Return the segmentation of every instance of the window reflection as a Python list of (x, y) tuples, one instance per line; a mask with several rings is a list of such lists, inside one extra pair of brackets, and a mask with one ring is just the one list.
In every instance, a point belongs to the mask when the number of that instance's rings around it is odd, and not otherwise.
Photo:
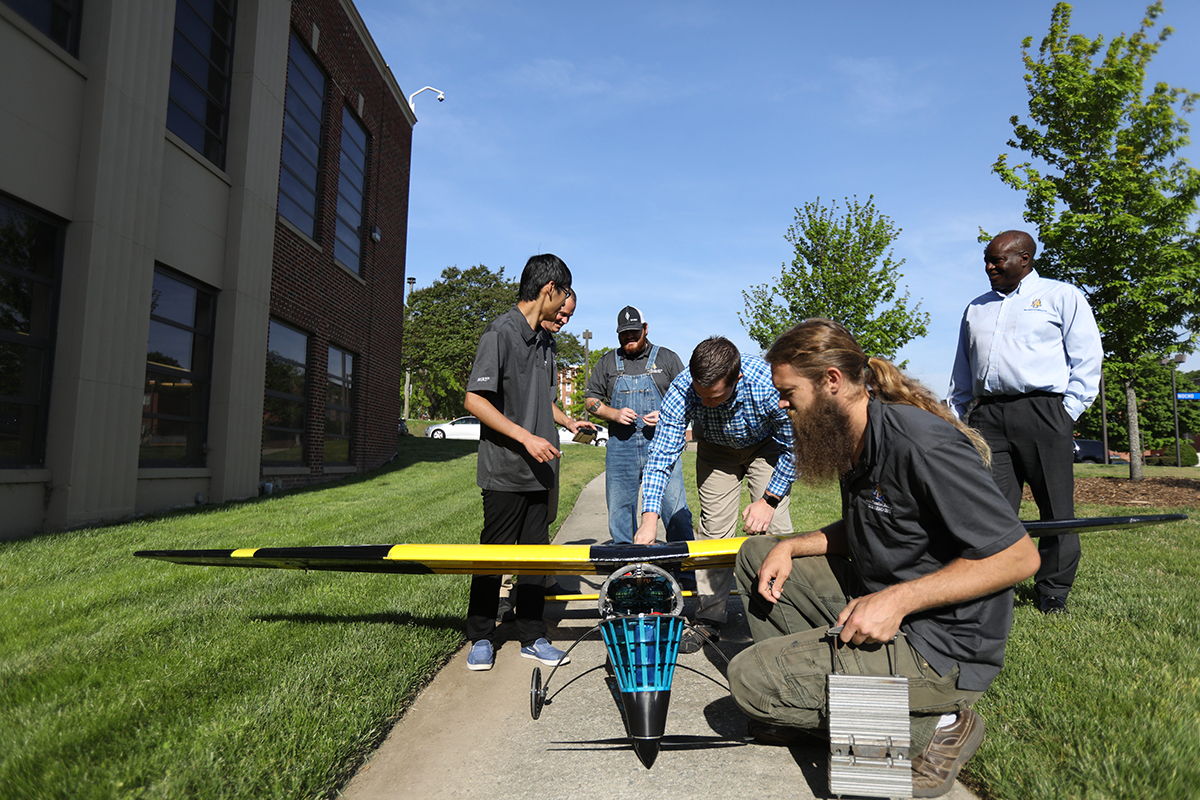
[(331, 345), (328, 349), (328, 363), (324, 463), (348, 463), (351, 459), (351, 442), (353, 426), (353, 373), (355, 356)]
[(262, 463), (297, 464), (304, 462), (306, 398), (307, 335), (272, 318), (269, 328), (263, 420)]
[(151, 315), (147, 348), (147, 368), (143, 399), (140, 462), (141, 466), (202, 466), (206, 463), (207, 411), (215, 304), (215, 292), (160, 268), (155, 272), (151, 303)]
[(50, 367), (55, 347), (54, 334), (63, 225), (17, 203), (0, 196), (0, 467), (35, 467), (44, 464), (44, 448), (50, 389)]

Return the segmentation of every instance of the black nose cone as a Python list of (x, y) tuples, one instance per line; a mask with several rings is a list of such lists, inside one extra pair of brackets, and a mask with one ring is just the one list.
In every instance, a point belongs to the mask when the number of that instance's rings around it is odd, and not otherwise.
[(651, 739), (644, 739), (636, 738), (632, 739), (632, 746), (640, 762), (648, 769), (652, 767), (660, 751), (660, 739), (656, 737)]

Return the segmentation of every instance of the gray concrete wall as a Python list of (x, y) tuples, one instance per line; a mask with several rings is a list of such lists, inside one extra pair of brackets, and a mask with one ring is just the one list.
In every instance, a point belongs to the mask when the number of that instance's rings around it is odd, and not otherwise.
[(76, 177), (81, 139), (84, 91), (88, 80), (88, 71), (84, 65), (42, 34), (6, 5), (0, 3), (0, 73), (9, 78), (0, 82), (0, 142), (4, 143), (5, 157), (0, 159), (0, 189), (29, 203), (66, 219), (73, 218)]
[(214, 343), (214, 376), (210, 404), (209, 439), (213, 446), (207, 459), (212, 470), (211, 499), (220, 502), (255, 495), (258, 489), (268, 323), (289, 37), (290, 3), (273, 0), (245, 0), (239, 4), (238, 43), (235, 52), (231, 116), (243, 122), (230, 132), (228, 170), (232, 180), (222, 293), (218, 304), (217, 337)]
[[(165, 129), (175, 4), (137, 0), (87, 0), (78, 60), (72, 57), (0, 3), (0, 71), (17, 79), (0, 82), (0, 138), (10, 156), (0, 160), (0, 190), (67, 220), (45, 469), (0, 471), (0, 540), (195, 503), (198, 493), (207, 501), (222, 501), (257, 494), (266, 343), (290, 12), (287, 0), (243, 0), (239, 3), (226, 168), (222, 171)], [(156, 261), (218, 289), (207, 468), (138, 469), (138, 453), (152, 282)]]
[(52, 382), (46, 465), (52, 473), (45, 526), (56, 529), (134, 514), (141, 408), (162, 172), (165, 122), (173, 27), (173, 4), (128, 0), (89, 3), (81, 37), (80, 58), (90, 71), (83, 95), (82, 133), (74, 210), (66, 238), (54, 377)]

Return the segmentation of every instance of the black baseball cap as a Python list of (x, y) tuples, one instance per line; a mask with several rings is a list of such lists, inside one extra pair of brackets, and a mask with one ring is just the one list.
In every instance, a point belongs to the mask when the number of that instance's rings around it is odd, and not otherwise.
[(644, 324), (644, 319), (641, 311), (637, 308), (633, 306), (627, 306), (619, 312), (617, 319), (617, 333), (636, 330), (640, 331)]

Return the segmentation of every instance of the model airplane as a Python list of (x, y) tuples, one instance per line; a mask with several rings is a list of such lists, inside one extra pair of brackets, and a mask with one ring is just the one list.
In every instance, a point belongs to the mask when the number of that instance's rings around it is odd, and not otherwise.
[[(739, 547), (748, 537), (648, 545), (502, 545), (414, 544), (138, 551), (135, 556), (192, 565), (409, 574), (501, 574), (608, 575), (598, 596), (601, 623), (580, 637), (567, 652), (598, 628), (606, 646), (609, 667), (619, 695), (626, 729), (639, 760), (649, 769), (656, 759), (663, 734), (680, 639), (688, 624), (682, 616), (683, 594), (668, 569), (696, 570), (733, 567)], [(1031, 537), (1132, 528), (1188, 519), (1182, 513), (1024, 523)], [(537, 720), (549, 694), (543, 685), (540, 668), (534, 668), (531, 687), (531, 714)], [(558, 598), (586, 599), (585, 594)]]

